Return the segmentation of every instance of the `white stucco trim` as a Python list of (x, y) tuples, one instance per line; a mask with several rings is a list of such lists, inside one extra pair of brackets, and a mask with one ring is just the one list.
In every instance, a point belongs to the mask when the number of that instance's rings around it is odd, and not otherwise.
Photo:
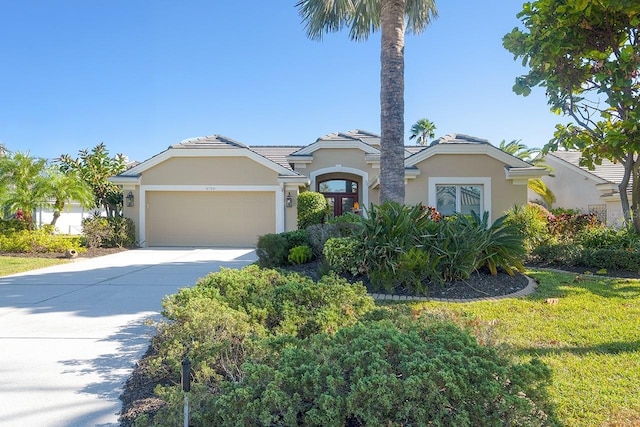
[(436, 189), (436, 185), (448, 184), (455, 185), (483, 185), (483, 192), (482, 209), (489, 212), (489, 223), (492, 223), (491, 206), (492, 195), (491, 190), (491, 177), (428, 177), (428, 202), (429, 206), (437, 207)]
[(146, 216), (146, 192), (154, 192), (171, 191), (182, 192), (271, 192), (275, 193), (275, 225), (276, 233), (280, 233), (285, 231), (285, 203), (284, 186), (276, 185), (267, 185), (263, 186), (257, 185), (141, 185), (139, 197), (139, 243), (140, 247), (146, 247), (146, 226), (145, 222)]
[(362, 199), (360, 202), (360, 206), (364, 208), (369, 207), (369, 198), (368, 192), (369, 184), (368, 173), (365, 171), (340, 165), (335, 165), (337, 166), (319, 169), (311, 172), (310, 177), (311, 182), (310, 187), (312, 191), (316, 191), (317, 185), (316, 177), (331, 173), (346, 173), (359, 176), (362, 178), (362, 185), (360, 190), (362, 194)]

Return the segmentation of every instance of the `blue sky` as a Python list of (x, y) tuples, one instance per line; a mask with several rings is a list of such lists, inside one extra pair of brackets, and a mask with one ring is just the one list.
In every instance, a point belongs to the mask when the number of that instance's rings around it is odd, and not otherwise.
[[(13, 151), (28, 151), (36, 157), (53, 158), (104, 142), (111, 153), (122, 153), (139, 162), (186, 138), (220, 134), (250, 145), (307, 145), (323, 134), (359, 128), (379, 133), (379, 34), (364, 42), (351, 42), (346, 32), (326, 35), (321, 42), (308, 40), (293, 1), (119, 0), (7, 0), (0, 3), (0, 32), (2, 64), (0, 72), (0, 142)], [(520, 139), (530, 147), (542, 147), (552, 136), (555, 124), (566, 120), (549, 112), (542, 88), (527, 97), (516, 96), (511, 89), (515, 77), (527, 71), (501, 45), (502, 36), (520, 23), (516, 17), (522, 6), (522, 1), (489, 0), (485, 1), (449, 0), (438, 3), (439, 17), (421, 36), (407, 36), (405, 51), (405, 122), (407, 142), (411, 125), (424, 116), (435, 123), (437, 137), (449, 133), (463, 133), (488, 139), (496, 145), (502, 140)]]

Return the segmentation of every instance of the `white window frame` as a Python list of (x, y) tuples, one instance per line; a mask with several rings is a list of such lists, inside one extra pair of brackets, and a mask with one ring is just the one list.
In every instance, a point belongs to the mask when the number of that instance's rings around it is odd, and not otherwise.
[[(437, 198), (436, 185), (443, 185), (468, 186), (482, 186), (481, 203), (481, 210), (478, 214), (482, 216), (485, 210), (489, 212), (489, 222), (492, 223), (491, 206), (491, 177), (430, 177), (428, 180), (428, 206), (437, 207)], [(459, 205), (459, 199), (456, 197), (456, 204)]]

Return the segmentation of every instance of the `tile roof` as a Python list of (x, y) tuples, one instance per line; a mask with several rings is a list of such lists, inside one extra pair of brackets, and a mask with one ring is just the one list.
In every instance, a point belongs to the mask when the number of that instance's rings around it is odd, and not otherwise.
[(193, 148), (249, 148), (244, 144), (221, 135), (211, 135), (209, 136), (186, 139), (177, 144), (172, 145), (168, 148), (188, 149)]
[(614, 163), (608, 160), (603, 160), (601, 165), (595, 165), (595, 170), (590, 170), (586, 167), (580, 165), (581, 151), (557, 151), (548, 153), (550, 155), (579, 168), (599, 178), (612, 183), (619, 184), (622, 180), (624, 173), (624, 166), (619, 163)]
[(302, 148), (302, 146), (251, 146), (250, 149), (256, 153), (272, 161), (289, 170), (293, 170), (291, 166), (287, 160), (287, 156)]
[(448, 134), (435, 140), (429, 145), (431, 146), (442, 144), (490, 144), (488, 140), (468, 135), (462, 134), (452, 133), (454, 134)]

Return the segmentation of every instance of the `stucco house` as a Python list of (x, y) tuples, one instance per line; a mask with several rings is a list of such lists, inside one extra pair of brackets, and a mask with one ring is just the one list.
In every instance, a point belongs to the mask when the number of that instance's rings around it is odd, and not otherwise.
[[(580, 165), (581, 154), (579, 150), (550, 152), (542, 158), (553, 170), (553, 176), (543, 176), (542, 179), (556, 196), (556, 201), (553, 207), (578, 210), (583, 213), (595, 213), (601, 221), (613, 226), (623, 225), (624, 220), (618, 186), (622, 180), (624, 173), (624, 166), (618, 163), (613, 163), (607, 160), (603, 160), (601, 165), (596, 165), (595, 170), (590, 170), (586, 167)], [(529, 197), (533, 200), (537, 197), (532, 192)]]
[[(249, 146), (220, 135), (185, 140), (111, 179), (123, 188), (125, 199), (124, 215), (134, 220), (140, 246), (205, 246), (254, 247), (259, 235), (297, 229), (296, 203), (299, 192), (306, 188), (323, 193), (333, 208), (333, 215), (339, 215), (358, 206), (365, 208), (379, 199), (380, 137), (370, 132), (355, 130), (350, 132), (326, 134), (307, 146)], [(485, 140), (465, 135), (451, 134), (436, 140), (428, 147), (406, 147), (405, 154), (406, 203), (434, 206), (443, 213), (478, 211), (488, 211), (493, 220), (512, 207), (527, 202), (527, 180), (545, 175), (546, 171), (503, 152)]]

